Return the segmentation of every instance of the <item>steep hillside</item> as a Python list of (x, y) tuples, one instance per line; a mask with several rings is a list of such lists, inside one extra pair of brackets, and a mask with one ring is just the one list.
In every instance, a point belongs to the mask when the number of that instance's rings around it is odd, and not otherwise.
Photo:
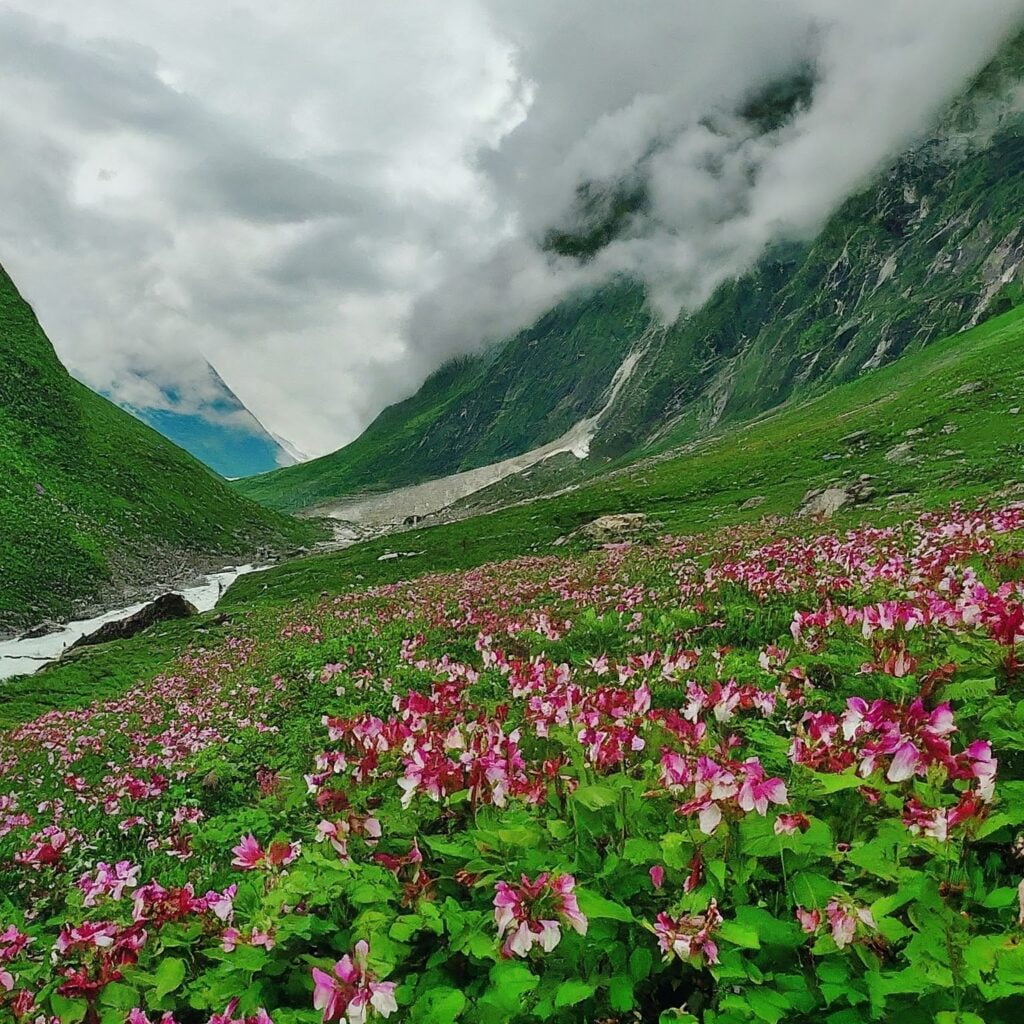
[(248, 496), (273, 507), (297, 509), (339, 496), (369, 490), (385, 490), (492, 463), (555, 439), (597, 407), (613, 375), (648, 322), (641, 291), (629, 285), (618, 285), (561, 305), (501, 347), (448, 364), (432, 375), (414, 396), (385, 410), (356, 441), (335, 453), (293, 467), (240, 481), (235, 486)]
[(0, 269), (0, 631), (72, 611), (78, 602), (90, 600), (109, 588), (144, 579), (147, 571), (181, 560), (241, 556), (264, 544), (294, 544), (310, 537), (311, 528), (262, 509), (234, 493), (213, 473), (148, 427), (72, 379), (60, 363), (31, 310), (7, 275)]
[(1024, 309), (1016, 309), (960, 335), (949, 337), (806, 401), (794, 402), (747, 423), (721, 427), (717, 434), (639, 460), (558, 494), (502, 507), (490, 513), (386, 536), (337, 552), (294, 560), (253, 577), (242, 577), (231, 586), (221, 605), (242, 608), (252, 602), (288, 602), (360, 585), (409, 579), (427, 571), (449, 571), (499, 559), (564, 550), (553, 543), (600, 516), (642, 512), (650, 518), (651, 532), (692, 533), (720, 525), (752, 522), (767, 516), (793, 516), (810, 490), (845, 489), (851, 496), (839, 515), (882, 522), (911, 508), (942, 507), (1000, 492), (1019, 498), (1024, 489), (1018, 468), (1024, 448)]
[[(246, 480), (241, 491), (271, 506), (294, 509), (369, 489), (387, 489), (484, 465), (547, 443), (598, 408), (617, 366), (636, 347), (644, 351), (638, 367), (601, 422), (582, 473), (598, 471), (608, 460), (700, 436), (720, 424), (744, 420), (801, 393), (808, 396), (1017, 304), (1024, 279), (1024, 232), (1018, 218), (1024, 196), (1024, 119), (1018, 111), (1022, 41), (1017, 39), (948, 112), (933, 137), (902, 157), (868, 187), (842, 205), (813, 242), (779, 245), (746, 275), (723, 286), (704, 307), (666, 329), (653, 323), (641, 287), (623, 281), (564, 303), (498, 349), (442, 367), (414, 397), (389, 408), (350, 446), (314, 462)], [(575, 240), (564, 233), (550, 236), (546, 244), (582, 259), (611, 237), (643, 199), (632, 186), (601, 205), (588, 193), (583, 203), (601, 216)]]
[(209, 367), (210, 378), (217, 393), (216, 398), (206, 403), (203, 415), (176, 411), (178, 395), (165, 391), (168, 408), (139, 408), (123, 405), (125, 409), (226, 478), (234, 478), (252, 475), (295, 464), (298, 460), (280, 441), (268, 432), (213, 368)]

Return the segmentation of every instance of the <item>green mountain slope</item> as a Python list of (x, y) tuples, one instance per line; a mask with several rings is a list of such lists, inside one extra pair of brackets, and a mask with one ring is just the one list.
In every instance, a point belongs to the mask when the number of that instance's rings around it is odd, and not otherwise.
[(385, 490), (492, 463), (553, 440), (598, 407), (607, 385), (648, 320), (641, 291), (630, 285), (615, 285), (590, 296), (563, 303), (507, 343), (484, 354), (460, 359), (437, 370), (413, 397), (386, 409), (357, 440), (335, 453), (302, 464), (234, 482), (234, 486), (249, 497), (275, 508), (298, 509), (338, 496), (371, 490)]
[(68, 376), (31, 310), (7, 275), (0, 269), (0, 629), (10, 629), (50, 616), (70, 615), (77, 603), (97, 596), (109, 587), (143, 577), (147, 568), (175, 556), (243, 556), (263, 544), (293, 544), (309, 538), (312, 528), (258, 507), (229, 489), (224, 481), (154, 431)]
[[(652, 322), (641, 287), (623, 281), (561, 304), (530, 329), (485, 354), (452, 363), (435, 373), (413, 397), (384, 411), (355, 443), (321, 459), (238, 482), (240, 491), (272, 507), (296, 509), (357, 492), (395, 487), (481, 466), (552, 441), (578, 420), (597, 410), (616, 367), (635, 346), (645, 350), (642, 360), (600, 425), (587, 462), (570, 470), (575, 475), (597, 472), (610, 460), (704, 435), (724, 423), (743, 421), (796, 395), (811, 395), (1017, 304), (1024, 280), (1024, 232), (1018, 215), (1024, 200), (1024, 120), (1012, 99), (1024, 65), (1024, 38), (1014, 41), (945, 116), (933, 138), (902, 157), (837, 211), (814, 241), (778, 246), (747, 274), (721, 287), (705, 306), (666, 329)], [(613, 218), (575, 241), (559, 234), (558, 251), (587, 254), (612, 236), (625, 217)], [(642, 202), (630, 191), (629, 210)]]
[[(913, 508), (947, 506), (954, 500), (970, 501), (1004, 491), (1016, 497), (1024, 493), (1020, 472), (1024, 443), (1024, 309), (1016, 309), (967, 332), (940, 341), (806, 401), (794, 401), (754, 421), (723, 428), (719, 434), (644, 459), (555, 496), (544, 497), (459, 521), (386, 536), (338, 552), (298, 559), (233, 584), (222, 603), (226, 607), (317, 598), (322, 591), (333, 592), (534, 553), (544, 554), (567, 550), (552, 543), (599, 516), (635, 512), (648, 514), (653, 530), (682, 534), (797, 512), (810, 489), (841, 488), (857, 493), (859, 502), (844, 507), (839, 517), (883, 523)], [(416, 557), (381, 559), (381, 555), (399, 550), (417, 552)], [(858, 487), (866, 473), (871, 491)]]

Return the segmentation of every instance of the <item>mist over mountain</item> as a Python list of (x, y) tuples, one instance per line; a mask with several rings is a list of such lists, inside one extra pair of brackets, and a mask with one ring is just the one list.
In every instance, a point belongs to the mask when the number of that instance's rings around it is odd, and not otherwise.
[[(16, 101), (0, 112), (5, 205), (0, 218), (9, 263), (74, 374), (132, 408), (148, 408), (155, 392), (173, 392), (189, 405), (175, 411), (217, 421), (217, 393), (205, 383), (209, 361), (266, 429), (320, 454), (352, 438), (388, 403), (406, 397), (451, 355), (477, 352), (530, 324), (570, 294), (624, 275), (641, 282), (659, 321), (666, 325), (752, 266), (772, 244), (810, 238), (847, 197), (922, 135), (1016, 26), (1024, 9), (1017, 0), (903, 0), (899, 3), (803, 0), (646, 3), (643, 19), (614, 3), (498, 4), (475, 0), (441, 5), (401, 2), (375, 8), (301, 0), (277, 15), (247, 0), (226, 13), (190, 0), (172, 10), (151, 0), (132, 5), (13, 0), (0, 13), (0, 84)], [(587, 257), (555, 240), (589, 235)]]
[(285, 440), (271, 435), (234, 394), (211, 366), (209, 372), (215, 386), (220, 389), (220, 396), (205, 399), (200, 411), (187, 411), (187, 405), (179, 394), (170, 389), (161, 389), (160, 405), (135, 408), (127, 404), (122, 407), (195, 456), (222, 476), (232, 479), (248, 476), (292, 465), (307, 458)]

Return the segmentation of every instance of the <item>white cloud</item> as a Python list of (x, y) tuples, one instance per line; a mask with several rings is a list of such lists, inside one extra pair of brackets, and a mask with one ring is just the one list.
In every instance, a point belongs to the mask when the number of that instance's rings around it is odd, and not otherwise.
[[(745, 268), (774, 237), (807, 234), (885, 159), (913, 139), (1021, 20), (1024, 0), (651, 0), (640, 6), (601, 0), (394, 0), (382, 5), (340, 0), (295, 0), (287, 5), (95, 0), (8, 0), (0, 10), (0, 191), (0, 258), (38, 310), (65, 363), (85, 381), (137, 406), (161, 402), (160, 386), (174, 386), (195, 409), (211, 397), (207, 358), (267, 427), (313, 453), (332, 449), (355, 435), (384, 404), (409, 392), (442, 358), (520, 327), (573, 288), (625, 271), (643, 277), (665, 317), (700, 302), (720, 280)], [(633, 231), (584, 268), (540, 253), (535, 242), (554, 223), (564, 223), (576, 186), (587, 179), (614, 181), (642, 161), (650, 182), (650, 208)], [(813, 104), (787, 128), (760, 138), (731, 113), (751, 92), (811, 61), (817, 70)]]

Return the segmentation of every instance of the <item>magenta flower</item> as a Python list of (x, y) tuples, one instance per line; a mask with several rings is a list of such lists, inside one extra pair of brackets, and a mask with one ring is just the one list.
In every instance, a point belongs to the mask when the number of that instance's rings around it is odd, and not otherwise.
[(650, 868), (649, 873), (653, 886), (657, 889), (662, 888), (665, 876), (665, 869), (660, 865), (655, 865)]
[(314, 984), (313, 1003), (315, 1009), (323, 1011), (323, 1023), (338, 1022), (342, 1024), (365, 1024), (371, 1009), (386, 1018), (398, 1009), (394, 995), (395, 983), (376, 981), (367, 969), (369, 945), (361, 940), (355, 947), (354, 956), (346, 955), (334, 965), (332, 974), (316, 968), (312, 970)]
[(810, 827), (811, 822), (803, 813), (794, 813), (792, 814), (780, 814), (776, 820), (773, 828), (775, 835), (790, 835), (800, 832), (806, 832)]
[(822, 916), (820, 911), (816, 909), (808, 910), (802, 907), (798, 906), (795, 913), (798, 921), (803, 931), (812, 935), (816, 933), (822, 922)]
[(837, 946), (842, 949), (851, 944), (856, 937), (859, 925), (874, 930), (876, 926), (870, 910), (864, 907), (857, 907), (851, 903), (834, 898), (826, 905), (826, 913), (834, 940)]
[(899, 745), (894, 755), (886, 776), (889, 781), (894, 783), (904, 781), (910, 778), (916, 773), (922, 758), (917, 747), (911, 741), (905, 741)]
[(495, 885), (494, 914), (499, 938), (508, 934), (502, 949), (503, 956), (526, 957), (535, 944), (545, 952), (553, 950), (561, 940), (561, 924), (566, 924), (582, 935), (587, 934), (588, 920), (580, 910), (574, 890), (575, 881), (573, 876), (565, 874), (552, 878), (544, 872), (533, 881), (523, 874), (518, 885), (500, 881)]
[(788, 804), (788, 796), (785, 784), (781, 778), (765, 778), (764, 770), (757, 758), (750, 758), (740, 767), (745, 776), (737, 797), (737, 802), (741, 809), (748, 812), (755, 809), (760, 816), (766, 816), (769, 802), (781, 805)]
[(660, 948), (666, 959), (673, 957), (699, 966), (702, 960), (709, 964), (718, 964), (718, 947), (711, 935), (724, 919), (718, 911), (716, 901), (712, 899), (703, 914), (684, 915), (676, 918), (662, 912), (657, 917), (654, 928)]
[(239, 845), (233, 848), (232, 852), (236, 855), (232, 862), (232, 866), (245, 870), (252, 870), (258, 867), (265, 860), (265, 853), (253, 835), (249, 834), (240, 841)]

